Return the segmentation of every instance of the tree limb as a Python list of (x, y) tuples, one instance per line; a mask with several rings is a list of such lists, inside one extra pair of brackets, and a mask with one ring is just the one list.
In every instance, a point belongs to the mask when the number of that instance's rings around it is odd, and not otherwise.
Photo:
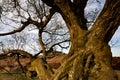
[(77, 17), (77, 19), (81, 22), (79, 22), (81, 26), (81, 28), (87, 30), (87, 20), (85, 19), (84, 12), (84, 8), (86, 7), (87, 3), (88, 0), (74, 0), (73, 2), (73, 6), (71, 7), (74, 13)]
[(115, 32), (118, 28), (120, 24), (120, 7), (119, 3), (120, 5), (120, 0), (113, 0), (115, 1), (111, 0), (107, 0), (104, 7), (102, 11), (96, 20), (93, 26), (90, 31), (92, 31), (92, 33), (90, 34), (92, 34), (99, 39), (99, 40), (104, 41), (107, 43), (110, 41)]
[[(70, 42), (69, 38), (68, 40), (66, 40), (56, 43), (50, 47), (50, 49), (57, 45), (58, 45), (63, 48), (60, 44), (66, 42)], [(64, 48), (66, 48), (65, 46)]]
[(22, 70), (22, 71), (25, 75), (26, 73), (20, 61), (20, 59), (19, 54), (15, 54), (17, 55), (17, 61)]
[(44, 28), (48, 23), (55, 12), (54, 8), (53, 8), (51, 9), (50, 10), (50, 14), (46, 16), (46, 17), (45, 21), (42, 22), (38, 24), (37, 28), (39, 29), (39, 34), (38, 32), (39, 37), (39, 41), (43, 52), (43, 56), (45, 60), (46, 54), (46, 52), (44, 44), (42, 40), (42, 33)]
[(14, 54), (12, 55), (19, 54), (25, 56), (31, 59), (33, 57), (32, 54), (29, 53), (23, 50), (17, 49), (12, 49), (14, 50), (10, 50), (3, 52), (5, 53), (0, 54), (0, 59), (2, 59), (8, 57), (9, 54)]
[[(29, 24), (33, 24), (39, 28), (40, 29), (43, 29), (47, 24), (48, 23), (55, 12), (55, 9), (53, 7), (50, 11), (50, 14), (47, 16), (46, 17), (45, 21), (40, 22), (40, 23), (31, 19), (32, 18), (28, 18), (26, 22), (22, 22), (21, 20), (22, 25), (23, 23), (22, 27), (19, 28), (10, 32), (4, 33), (0, 33), (0, 36), (10, 35), (15, 33), (20, 32), (26, 28)], [(42, 31), (43, 30), (41, 30), (41, 31)]]
[(31, 20), (29, 19), (25, 22), (20, 22), (23, 24), (22, 27), (19, 28), (10, 32), (6, 33), (0, 33), (0, 36), (10, 35), (15, 33), (20, 32), (25, 29), (25, 27), (29, 25), (31, 23), (29, 21)]

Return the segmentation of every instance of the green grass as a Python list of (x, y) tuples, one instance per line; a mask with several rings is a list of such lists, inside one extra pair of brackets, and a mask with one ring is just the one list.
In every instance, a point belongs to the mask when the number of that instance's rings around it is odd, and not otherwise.
[(38, 80), (40, 79), (36, 77), (31, 80)]

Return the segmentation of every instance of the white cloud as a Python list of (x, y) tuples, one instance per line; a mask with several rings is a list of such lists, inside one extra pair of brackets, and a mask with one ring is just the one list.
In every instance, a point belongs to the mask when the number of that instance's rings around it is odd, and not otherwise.
[(120, 47), (114, 47), (116, 48), (111, 48), (112, 54), (114, 56), (120, 56)]

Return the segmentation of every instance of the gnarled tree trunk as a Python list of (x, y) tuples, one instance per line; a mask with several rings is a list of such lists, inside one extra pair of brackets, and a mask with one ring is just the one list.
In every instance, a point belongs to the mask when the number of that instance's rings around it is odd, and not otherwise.
[[(33, 66), (33, 70), (36, 70), (39, 76), (39, 79), (49, 80), (47, 79), (53, 80), (118, 80), (118, 78), (115, 72), (112, 68), (111, 66), (111, 62), (112, 54), (109, 46), (108, 43), (114, 34), (120, 24), (120, 0), (106, 0), (105, 6), (104, 7), (101, 13), (96, 20), (91, 29), (88, 29), (86, 25), (87, 21), (84, 16), (84, 9), (86, 5), (88, 0), (41, 0), (49, 6), (51, 7), (50, 14), (43, 24), (43, 22), (40, 23), (31, 19), (32, 18), (28, 18), (26, 22), (22, 22), (23, 26), (20, 29), (7, 33), (0, 34), (0, 37), (2, 34), (2, 36), (15, 33), (21, 31), (27, 26), (30, 24), (34, 24), (35, 25), (41, 30), (44, 28), (51, 18), (52, 16), (55, 12), (59, 12), (62, 16), (67, 25), (68, 28), (70, 33), (71, 44), (71, 48), (68, 55), (64, 58), (63, 62), (58, 70), (53, 74), (49, 67), (47, 68), (42, 61), (38, 59), (34, 59), (32, 63), (31, 62), (31, 66)], [(46, 53), (44, 49), (44, 51), (43, 50), (45, 56)], [(43, 71), (44, 74), (43, 75), (41, 71)], [(42, 45), (44, 44), (41, 41)], [(39, 64), (38, 61), (39, 62), (41, 63)], [(39, 65), (38, 65), (37, 65), (38, 62)]]
[[(76, 37), (74, 44), (73, 42), (74, 46), (75, 47), (70, 47), (73, 48), (70, 52), (67, 57), (62, 61), (64, 61), (63, 63), (54, 76), (53, 80), (65, 80), (63, 79), (68, 80), (117, 80), (117, 76), (115, 72), (113, 70), (111, 66), (111, 60), (112, 56), (109, 45), (105, 42), (100, 40), (97, 35), (97, 32), (95, 35), (94, 33), (88, 34), (86, 33), (90, 33), (88, 32), (85, 33), (87, 34), (83, 34), (82, 38), (83, 38), (81, 42), (81, 38), (77, 38), (78, 36), (79, 35), (81, 36), (81, 34), (76, 35), (77, 36), (73, 35)], [(74, 34), (76, 34), (77, 31), (76, 30)], [(79, 44), (81, 43), (85, 44), (83, 45)]]
[[(57, 4), (61, 11), (61, 14), (66, 22), (67, 25), (70, 32), (71, 42), (71, 48), (69, 53), (67, 57), (63, 60), (64, 62), (55, 74), (53, 78), (53, 80), (117, 80), (118, 78), (111, 66), (111, 62), (112, 54), (109, 46), (108, 43), (115, 32), (119, 25), (120, 18), (120, 14), (118, 10), (119, 9), (120, 11), (120, 5), (119, 7), (120, 0), (119, 1), (115, 0), (116, 1), (107, 0), (105, 5), (104, 8), (101, 13), (98, 17), (92, 28), (89, 30), (87, 30), (85, 24), (82, 24), (84, 17), (78, 19), (79, 16), (75, 13), (74, 9), (71, 8), (69, 1), (64, 0), (64, 1), (55, 0), (56, 5)], [(86, 5), (85, 1), (84, 1), (78, 0), (77, 4), (80, 1), (80, 3), (83, 3), (83, 8), (85, 4)]]

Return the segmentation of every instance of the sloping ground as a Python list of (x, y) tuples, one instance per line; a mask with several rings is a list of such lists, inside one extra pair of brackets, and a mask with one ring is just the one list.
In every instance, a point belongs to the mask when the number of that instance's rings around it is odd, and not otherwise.
[[(0, 60), (0, 80), (31, 80), (29, 79), (25, 79), (25, 76), (20, 74), (23, 72), (23, 71), (19, 65), (17, 61), (17, 58), (15, 57), (11, 57), (4, 59)], [(48, 58), (47, 61), (50, 66), (55, 69), (56, 69), (62, 64), (60, 64), (62, 60), (64, 57), (63, 55), (60, 55), (52, 58)], [(115, 71), (116, 69), (117, 74), (119, 74), (120, 76), (120, 57), (113, 57), (112, 60), (112, 66)], [(24, 69), (24, 72), (26, 70), (26, 66), (29, 64), (30, 60), (27, 58), (21, 58), (20, 61), (21, 64)], [(9, 74), (9, 73), (13, 73), (14, 74)], [(18, 75), (19, 72), (20, 75)]]
[(118, 70), (120, 70), (120, 57), (113, 57), (112, 60), (112, 65), (113, 69)]
[[(55, 68), (56, 69), (59, 67), (61, 62), (64, 57), (61, 55), (62, 56), (57, 56), (53, 58), (47, 60), (47, 61), (51, 67)], [(112, 66), (114, 70), (119, 70), (120, 70), (120, 57), (113, 57), (112, 60)], [(120, 71), (119, 71), (119, 72), (120, 72)]]
[(57, 69), (61, 64), (61, 62), (64, 57), (63, 55), (59, 55), (61, 56), (57, 56), (53, 58), (47, 59), (47, 61), (50, 66), (51, 67), (55, 69)]
[[(21, 68), (18, 63), (17, 60), (18, 59), (14, 57), (10, 57), (5, 59), (0, 60), (0, 72), (6, 72), (17, 73), (23, 71), (19, 68)], [(47, 61), (50, 66), (55, 69), (56, 69), (62, 64), (60, 64), (62, 60), (64, 57), (63, 55), (60, 55), (52, 58), (48, 58)], [(112, 65), (113, 69), (118, 70), (120, 70), (120, 57), (113, 57), (112, 60)], [(21, 58), (20, 61), (21, 64), (24, 69), (25, 69), (28, 64), (29, 64), (30, 60), (27, 58)]]
[[(21, 66), (20, 68), (18, 61), (17, 63), (17, 58), (15, 57), (11, 57), (4, 59), (0, 60), (0, 72), (6, 72), (10, 73), (8, 72), (13, 73), (21, 73), (22, 71)], [(24, 69), (26, 68), (27, 64), (29, 64), (30, 60), (27, 58), (21, 58), (20, 61), (21, 64)]]

